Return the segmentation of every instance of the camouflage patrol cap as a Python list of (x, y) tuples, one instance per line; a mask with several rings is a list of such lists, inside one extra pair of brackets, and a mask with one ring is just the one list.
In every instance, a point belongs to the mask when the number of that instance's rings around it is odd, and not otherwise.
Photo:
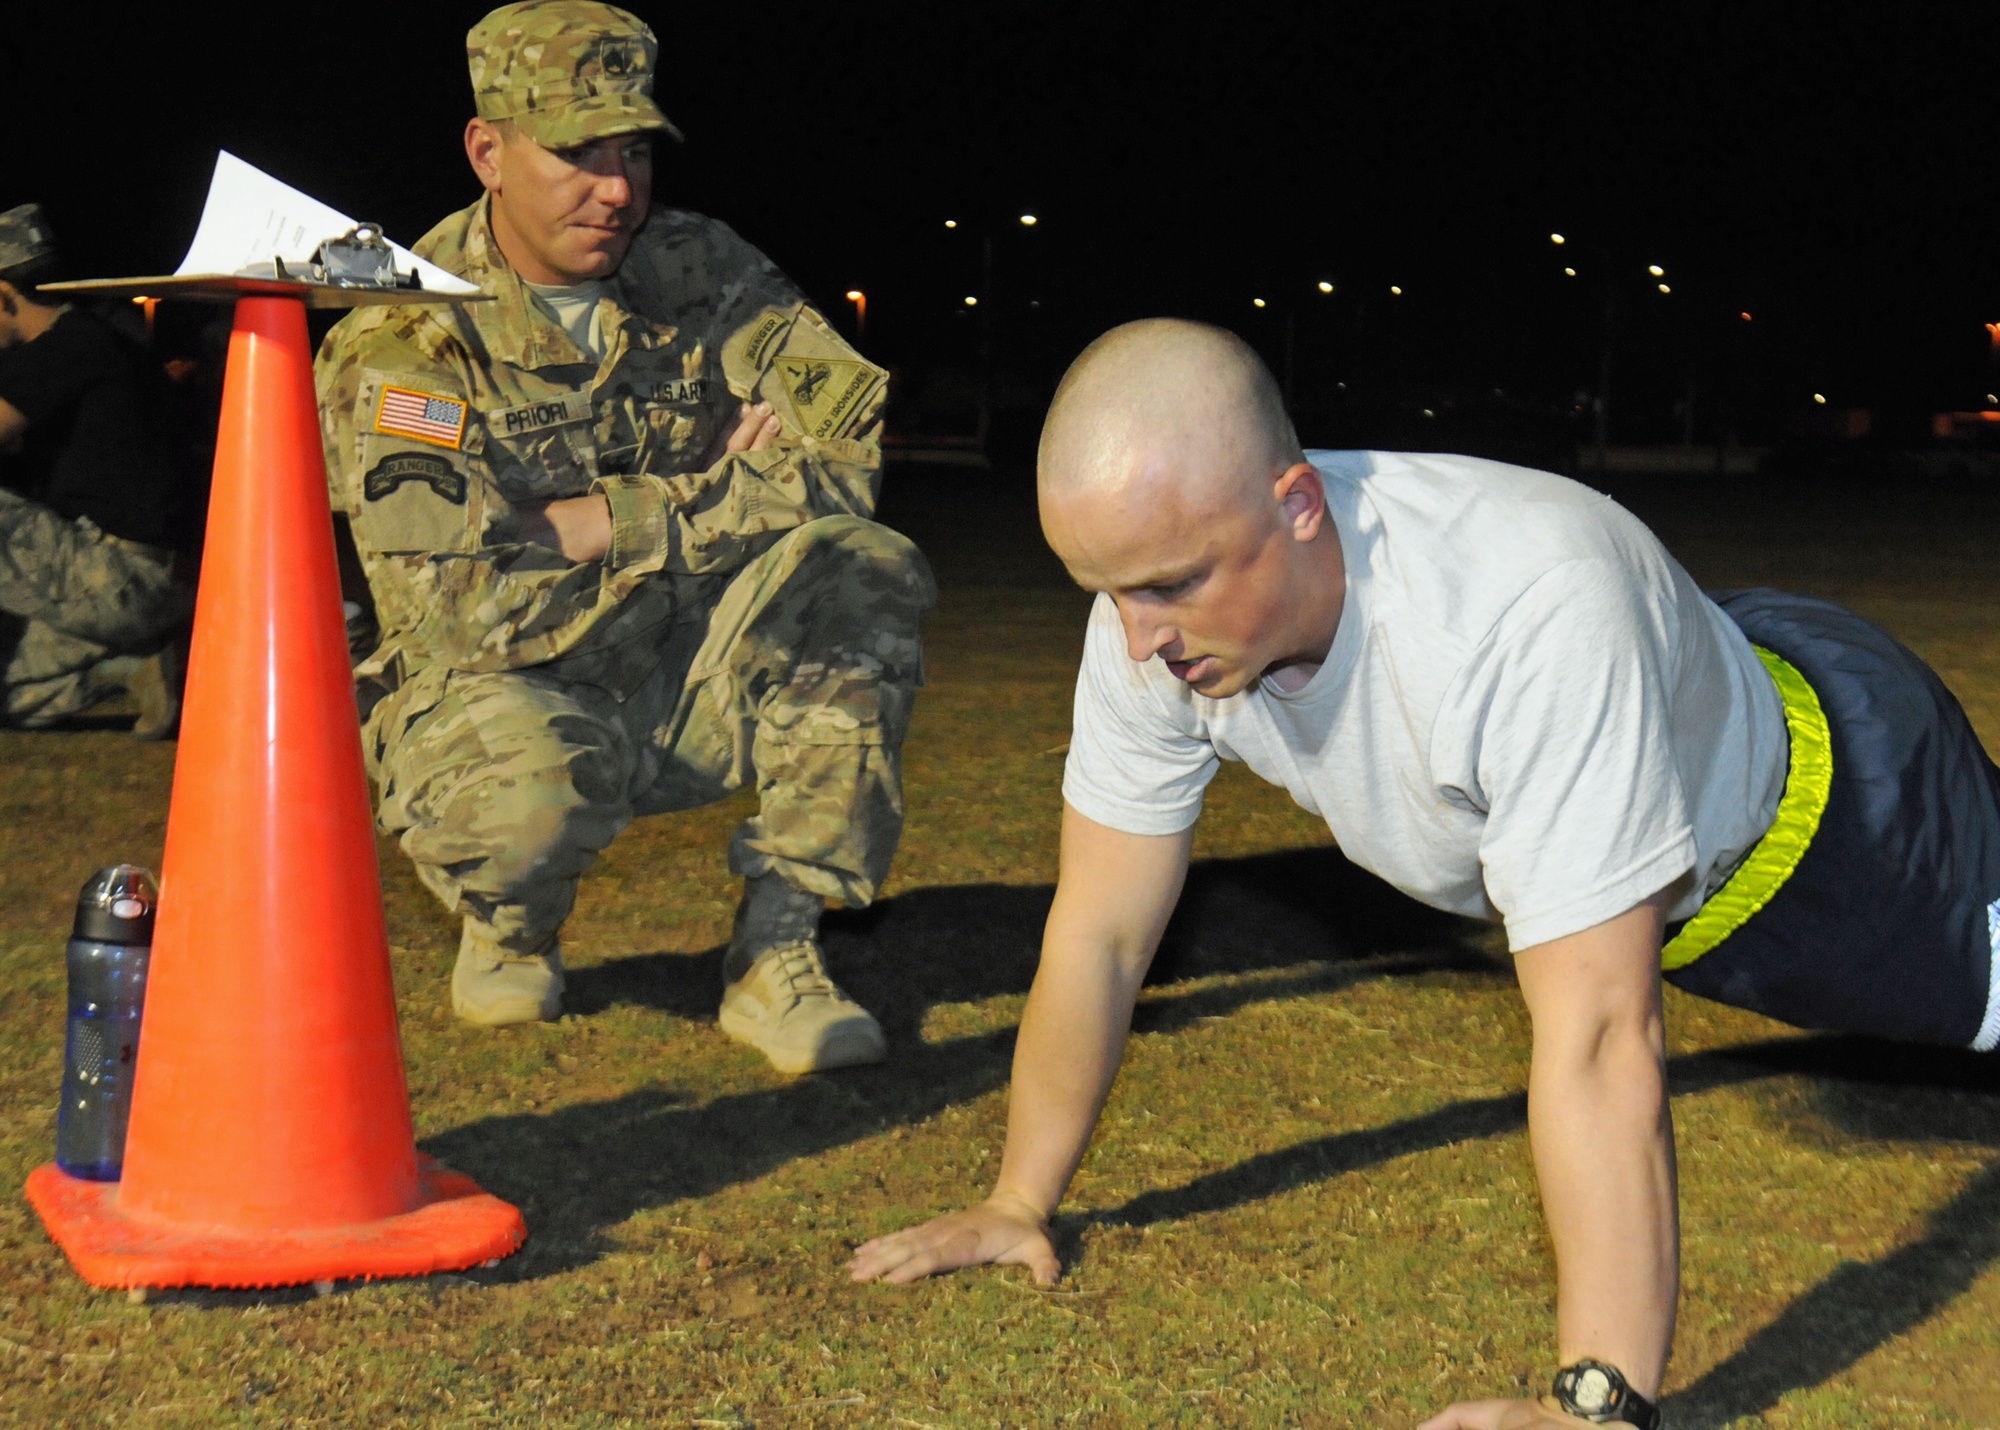
[(594, 0), (527, 0), (491, 11), (467, 35), (468, 60), (478, 117), (512, 121), (543, 148), (559, 149), (619, 134), (662, 132), (682, 138), (651, 97), (659, 46), (653, 31), (630, 12)]
[(0, 214), (0, 277), (53, 256), (57, 250), (54, 235), (38, 205), (30, 203), (18, 206)]

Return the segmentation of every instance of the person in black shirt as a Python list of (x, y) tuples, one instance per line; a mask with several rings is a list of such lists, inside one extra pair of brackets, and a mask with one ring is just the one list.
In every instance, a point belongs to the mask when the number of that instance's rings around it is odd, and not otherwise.
[(178, 674), (173, 635), (189, 614), (190, 596), (173, 578), (173, 528), (178, 485), (157, 398), (161, 382), (144, 353), (91, 313), (36, 297), (35, 283), (50, 281), (57, 260), (53, 240), (37, 206), (24, 205), (0, 214), (0, 663), (0, 720), (21, 729), (52, 725), (126, 689), (141, 705), (134, 736), (159, 739), (171, 731), (178, 713)]

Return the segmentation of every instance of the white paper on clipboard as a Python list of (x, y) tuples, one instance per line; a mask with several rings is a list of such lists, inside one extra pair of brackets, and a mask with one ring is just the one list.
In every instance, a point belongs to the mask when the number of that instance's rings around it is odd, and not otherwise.
[[(190, 250), (176, 270), (176, 276), (237, 275), (260, 264), (267, 268), (274, 257), (302, 267), (312, 259), (323, 241), (344, 235), (355, 226), (355, 220), (268, 175), (224, 150), (219, 155), (208, 195)], [(423, 289), (436, 293), (475, 294), (481, 290), (391, 242), (398, 271), (418, 273)]]

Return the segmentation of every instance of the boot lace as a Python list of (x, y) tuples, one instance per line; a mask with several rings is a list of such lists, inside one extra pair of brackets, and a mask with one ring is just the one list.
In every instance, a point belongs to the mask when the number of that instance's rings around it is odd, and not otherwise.
[(818, 947), (809, 940), (779, 946), (766, 952), (758, 961), (766, 966), (766, 977), (773, 986), (789, 994), (794, 1004), (812, 996), (842, 997), (840, 991), (829, 976)]

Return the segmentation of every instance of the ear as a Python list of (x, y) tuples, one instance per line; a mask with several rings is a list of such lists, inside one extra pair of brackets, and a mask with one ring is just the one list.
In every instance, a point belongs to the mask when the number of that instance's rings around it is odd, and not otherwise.
[(1329, 521), (1323, 481), (1316, 469), (1308, 463), (1300, 462), (1290, 466), (1276, 479), (1273, 492), (1295, 541), (1304, 542), (1315, 540)]
[(18, 304), (23, 300), (19, 290), (9, 281), (0, 278), (0, 312), (4, 312), (9, 317), (18, 316)]
[(473, 118), (468, 122), (464, 135), (464, 146), (470, 164), (483, 187), (491, 193), (499, 193), (501, 186), (500, 152), (505, 142), (502, 132), (490, 121), (483, 118)]

